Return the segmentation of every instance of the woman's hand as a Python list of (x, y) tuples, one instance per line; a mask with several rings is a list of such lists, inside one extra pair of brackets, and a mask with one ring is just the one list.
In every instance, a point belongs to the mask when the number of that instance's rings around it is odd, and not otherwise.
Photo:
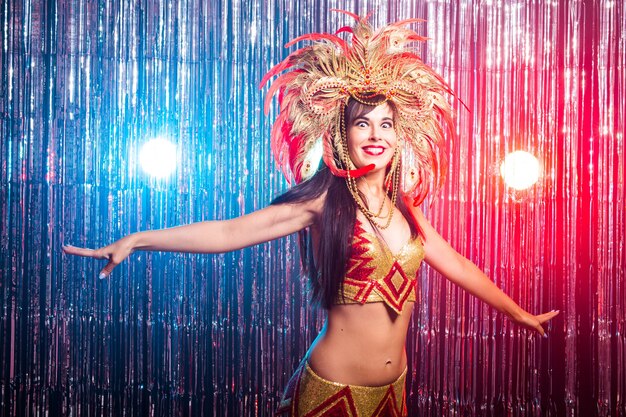
[(114, 268), (130, 255), (134, 250), (133, 239), (133, 235), (129, 235), (107, 246), (97, 249), (80, 248), (69, 245), (64, 245), (62, 248), (65, 254), (87, 257), (98, 259), (106, 259), (109, 261), (99, 274), (99, 278), (103, 279), (109, 276)]
[(291, 234), (311, 225), (319, 214), (323, 206), (323, 196), (318, 198), (300, 203), (272, 205), (244, 216), (224, 221), (205, 221), (177, 227), (139, 232), (127, 236), (105, 247), (97, 249), (78, 248), (71, 246), (63, 246), (63, 251), (68, 254), (109, 260), (107, 264), (102, 270), (99, 277), (106, 278), (116, 266), (136, 250), (196, 253), (222, 253), (240, 249)]
[(533, 315), (527, 312), (522, 310), (520, 316), (512, 319), (517, 323), (532, 330), (534, 330), (541, 334), (542, 337), (547, 337), (547, 334), (542, 326), (542, 324), (550, 320), (560, 313), (558, 310), (553, 310), (549, 312), (538, 315)]
[(424, 237), (425, 261), (443, 276), (452, 282), (506, 315), (517, 324), (536, 331), (545, 337), (546, 333), (541, 325), (556, 316), (560, 312), (555, 310), (539, 315), (533, 315), (524, 310), (493, 283), (477, 266), (454, 250), (439, 234), (426, 219), (420, 209), (408, 204), (412, 211), (422, 231)]

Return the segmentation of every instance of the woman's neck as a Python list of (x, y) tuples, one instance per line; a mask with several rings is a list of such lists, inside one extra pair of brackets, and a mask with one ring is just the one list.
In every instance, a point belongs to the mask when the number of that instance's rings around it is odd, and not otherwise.
[(359, 189), (364, 195), (368, 197), (372, 197), (376, 199), (386, 197), (387, 193), (384, 186), (385, 176), (385, 171), (379, 171), (381, 172), (369, 173), (357, 179), (357, 185)]

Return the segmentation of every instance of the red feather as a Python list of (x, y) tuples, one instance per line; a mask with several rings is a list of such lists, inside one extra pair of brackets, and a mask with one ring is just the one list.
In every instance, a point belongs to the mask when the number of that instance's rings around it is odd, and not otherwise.
[(276, 119), (272, 128), (270, 139), (270, 147), (274, 156), (275, 160), (282, 166), (283, 164), (282, 151), (284, 144), (284, 133), (290, 133), (291, 128), (285, 114), (281, 112)]
[(343, 52), (349, 57), (350, 52), (349, 48), (345, 41), (337, 36), (332, 34), (322, 33), (314, 33), (312, 34), (306, 34), (298, 37), (287, 43), (284, 47), (289, 47), (300, 41), (305, 40), (317, 41), (325, 39), (333, 43), (342, 48)]
[(341, 33), (346, 32), (353, 34), (353, 28), (349, 26), (345, 26), (339, 29), (335, 32), (335, 35), (337, 35)]
[(336, 12), (347, 15), (358, 21), (360, 20), (360, 17), (357, 15), (351, 12), (339, 9), (334, 9), (334, 8), (329, 10)]
[(299, 166), (296, 165), (302, 165), (298, 161), (299, 150), (302, 148), (302, 141), (303, 135), (301, 134), (295, 137), (289, 137), (289, 162), (291, 171), (293, 174), (297, 183), (301, 182), (301, 178)]
[[(265, 114), (268, 114), (270, 104), (273, 97), (276, 91), (281, 88), (286, 87), (301, 73), (304, 71), (302, 70), (294, 70), (294, 71), (284, 74), (277, 78), (271, 85), (266, 95), (264, 109)], [(279, 97), (279, 103), (281, 100)]]
[(286, 94), (282, 97), (282, 100), (280, 104), (281, 111), (291, 108), (294, 102), (298, 101), (300, 98), (300, 90), (288, 90)]
[(410, 19), (406, 19), (395, 22), (389, 25), (390, 26), (403, 26), (412, 23), (417, 23), (426, 22), (426, 20), (418, 18), (408, 18)]
[(282, 108), (283, 98), (284, 100), (284, 94), (287, 87), (288, 86), (282, 85), (279, 91), (278, 98), (279, 109), (280, 108)]
[(296, 63), (298, 55), (302, 54), (310, 49), (310, 47), (305, 47), (297, 50), (288, 55), (284, 60), (277, 64), (268, 71), (264, 76), (261, 81), (259, 85), (259, 89), (262, 89), (265, 84), (271, 77), (279, 73), (292, 66)]
[(415, 33), (406, 37), (406, 39), (410, 41), (414, 41), (418, 42), (427, 41), (431, 39), (432, 38), (424, 37)]
[(259, 85), (259, 89), (262, 89), (265, 84), (273, 76), (287, 68), (288, 68), (289, 64), (289, 55), (288, 57), (270, 69), (264, 76), (261, 81)]

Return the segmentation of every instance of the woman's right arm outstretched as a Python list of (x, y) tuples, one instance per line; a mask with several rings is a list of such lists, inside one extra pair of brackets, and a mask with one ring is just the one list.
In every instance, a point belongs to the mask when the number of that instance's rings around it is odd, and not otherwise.
[(115, 267), (136, 250), (164, 251), (196, 253), (222, 253), (240, 249), (288, 235), (310, 226), (321, 211), (323, 197), (313, 200), (300, 203), (271, 205), (263, 209), (237, 218), (220, 221), (208, 221), (164, 229), (140, 232), (129, 235), (107, 246), (97, 249), (92, 249), (64, 246), (63, 251), (68, 254), (109, 260), (100, 273), (100, 279), (108, 276)]

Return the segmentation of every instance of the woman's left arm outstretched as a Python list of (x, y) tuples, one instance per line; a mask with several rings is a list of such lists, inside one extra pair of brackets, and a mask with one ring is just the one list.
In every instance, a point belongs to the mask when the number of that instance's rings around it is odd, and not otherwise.
[(506, 315), (512, 320), (521, 325), (535, 330), (543, 336), (547, 335), (541, 325), (556, 316), (560, 311), (552, 311), (537, 315), (533, 315), (522, 308), (500, 289), (472, 262), (453, 249), (432, 226), (424, 216), (420, 209), (413, 207), (412, 211), (424, 236), (425, 261), (433, 268), (449, 280)]

